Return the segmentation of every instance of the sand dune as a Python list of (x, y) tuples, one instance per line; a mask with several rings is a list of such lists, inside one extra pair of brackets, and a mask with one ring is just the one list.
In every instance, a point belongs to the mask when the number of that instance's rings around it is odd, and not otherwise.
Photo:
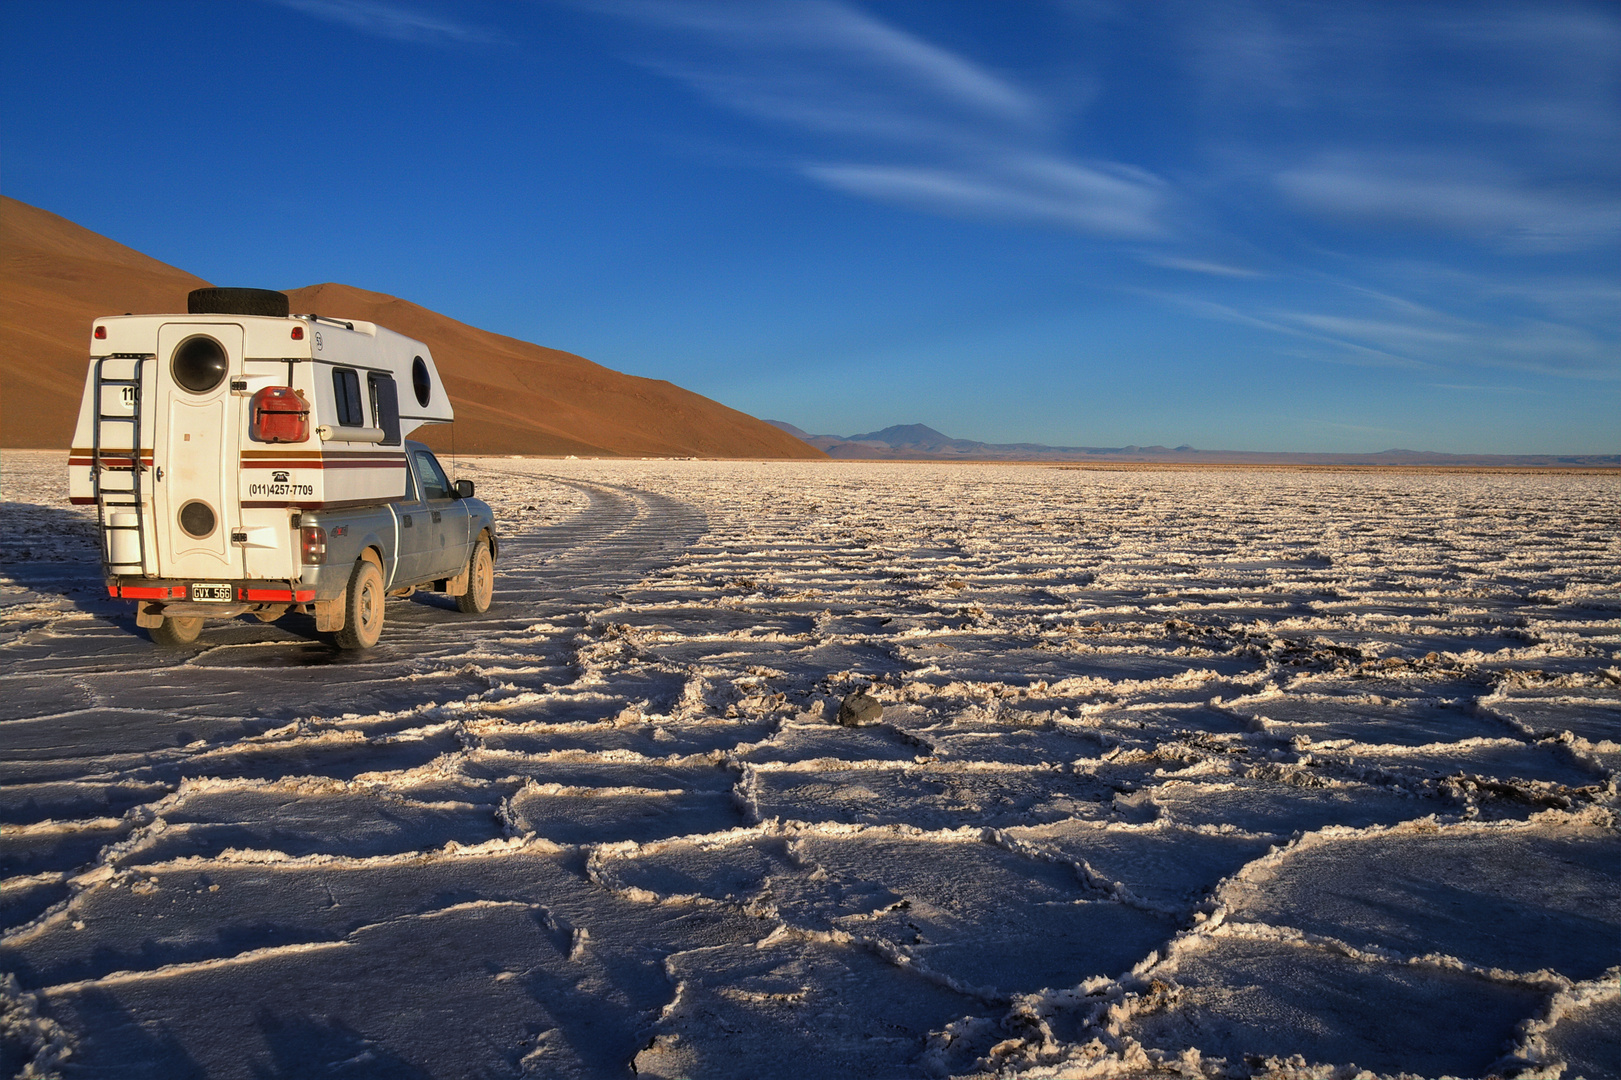
[(128, 312), (186, 311), (187, 292), (209, 284), (195, 276), (137, 252), (49, 212), (0, 195), (0, 395), (0, 446), (65, 449), (69, 444), (84, 382), (91, 320), (98, 316)]
[[(762, 421), (664, 381), (626, 375), (572, 354), (479, 330), (399, 298), (337, 284), (325, 284), (289, 291), (293, 310), (376, 322), (428, 343), (457, 410), (456, 449), (463, 452), (653, 456), (812, 458), (826, 455)], [(449, 445), (447, 433), (426, 429), (421, 433), (431, 445)]]
[[(429, 343), (458, 413), (454, 436), (457, 451), (489, 453), (790, 458), (818, 458), (822, 452), (748, 415), (666, 382), (623, 374), (574, 355), (483, 331), (398, 298), (343, 285), (323, 284), (289, 291), (293, 310), (376, 322)], [(186, 311), (186, 293), (209, 283), (28, 204), (0, 196), (0, 445), (22, 448), (67, 448), (83, 384), (90, 321), (106, 313)], [(448, 447), (450, 432), (429, 430), (427, 442)]]

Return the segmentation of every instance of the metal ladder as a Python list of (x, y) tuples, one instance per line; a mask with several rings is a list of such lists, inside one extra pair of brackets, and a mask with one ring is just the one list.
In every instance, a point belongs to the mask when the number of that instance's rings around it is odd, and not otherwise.
[[(142, 461), (141, 415), (143, 365), (152, 355), (115, 355), (97, 358), (94, 373), (94, 421), (91, 475), (106, 570), (112, 574), (146, 572), (146, 551), (141, 476), (147, 470)], [(127, 388), (131, 411), (129, 415), (106, 414), (103, 387)], [(138, 561), (114, 561), (114, 534), (128, 531), (136, 533)], [(104, 424), (130, 424), (129, 449), (105, 447)], [(134, 367), (129, 378), (109, 378), (104, 369), (108, 361), (131, 362)], [(110, 510), (134, 510), (135, 524), (114, 524), (110, 520)], [(129, 475), (129, 487), (107, 487), (106, 480), (121, 474)]]

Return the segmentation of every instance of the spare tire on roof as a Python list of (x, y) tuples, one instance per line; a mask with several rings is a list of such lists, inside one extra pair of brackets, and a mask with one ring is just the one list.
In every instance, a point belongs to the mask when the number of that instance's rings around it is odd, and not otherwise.
[(290, 310), (289, 300), (286, 294), (278, 291), (249, 288), (204, 288), (191, 291), (188, 297), (188, 312), (192, 314), (224, 314), (281, 317), (288, 317)]

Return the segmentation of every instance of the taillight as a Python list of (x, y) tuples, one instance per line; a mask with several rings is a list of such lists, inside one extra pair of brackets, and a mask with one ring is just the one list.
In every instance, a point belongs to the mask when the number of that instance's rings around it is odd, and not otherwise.
[(295, 326), (291, 328), (291, 340), (303, 340), (304, 336), (304, 328), (301, 326)]
[(323, 527), (306, 525), (301, 527), (301, 560), (304, 565), (323, 565), (326, 560), (326, 533)]
[(97, 325), (94, 330), (94, 338), (98, 340), (105, 340), (107, 337), (107, 332), (105, 326)]

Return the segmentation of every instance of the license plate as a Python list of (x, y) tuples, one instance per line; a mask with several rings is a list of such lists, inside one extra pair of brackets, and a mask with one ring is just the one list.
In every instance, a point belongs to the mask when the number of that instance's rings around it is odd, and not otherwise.
[(233, 598), (233, 587), (229, 584), (193, 583), (190, 587), (190, 599), (194, 601), (215, 602), (230, 602)]

